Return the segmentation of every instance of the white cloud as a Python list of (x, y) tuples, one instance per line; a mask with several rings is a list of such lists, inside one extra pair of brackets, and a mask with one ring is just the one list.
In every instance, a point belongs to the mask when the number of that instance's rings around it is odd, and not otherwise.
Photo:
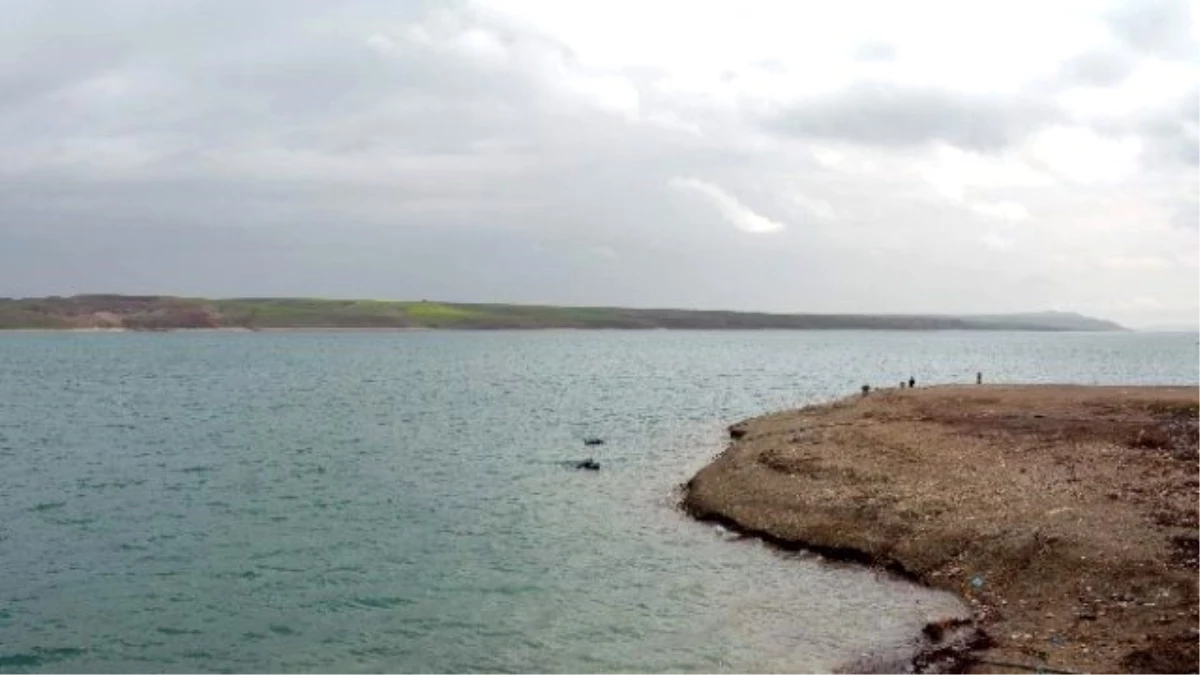
[(1097, 264), (1102, 267), (1119, 270), (1134, 270), (1145, 271), (1169, 269), (1172, 265), (1170, 261), (1160, 256), (1146, 255), (1109, 255), (1098, 260)]
[[(589, 67), (577, 60), (571, 51), (548, 36), (526, 33), (515, 39), (504, 39), (500, 33), (511, 30), (512, 19), (480, 12), (441, 10), (398, 32), (400, 41), (377, 32), (367, 38), (367, 44), (377, 51), (399, 59), (407, 55), (401, 46), (456, 58), (483, 72), (503, 72), (532, 84), (542, 96), (542, 102), (553, 105), (577, 103), (635, 121), (640, 113), (640, 94), (630, 81), (619, 74)], [(484, 25), (489, 19), (498, 25)]]
[(507, 48), (493, 32), (477, 27), (472, 27), (464, 30), (451, 38), (451, 44), (454, 49), (467, 58), (475, 59), (486, 64), (503, 64), (510, 56)]
[(810, 148), (813, 159), (822, 166), (832, 169), (839, 169), (844, 163), (846, 158), (844, 153), (829, 148), (819, 147)]
[(1010, 152), (991, 154), (969, 151), (940, 143), (932, 152), (930, 158), (920, 163), (918, 170), (936, 193), (949, 200), (959, 202), (964, 201), (968, 191), (1020, 188), (1040, 188), (1053, 186), (1057, 181), (1050, 174), (1033, 167), (1019, 155)]
[(1113, 86), (1087, 86), (1068, 89), (1057, 96), (1057, 100), (1068, 111), (1078, 119), (1091, 120), (1121, 118), (1137, 113), (1158, 102), (1187, 94), (1190, 87), (1195, 85), (1196, 63), (1169, 62), (1156, 59), (1144, 61), (1128, 79)]
[(680, 132), (699, 137), (704, 135), (700, 126), (693, 122), (686, 120), (677, 113), (670, 110), (650, 112), (645, 116), (645, 120), (648, 124), (656, 126), (666, 130)]
[[(996, 191), (1017, 188), (1043, 187), (1054, 184), (1054, 179), (1044, 173), (1035, 170), (1011, 154), (991, 155), (967, 151), (943, 144), (932, 152), (932, 158), (923, 163), (918, 170), (919, 174), (941, 199), (963, 207), (975, 214), (989, 219), (1011, 221), (1029, 220), (1031, 215), (1026, 205), (1010, 200), (992, 200), (975, 196)], [(984, 242), (994, 248), (1011, 248), (1013, 241), (1006, 239), (1001, 247), (993, 235), (987, 235)]]
[(788, 196), (792, 203), (799, 207), (803, 210), (816, 217), (825, 220), (830, 220), (835, 219), (836, 213), (834, 209), (828, 202), (810, 197), (799, 193), (794, 193)]
[(1021, 204), (1014, 202), (973, 202), (968, 205), (968, 208), (978, 214), (988, 218), (1007, 220), (1027, 220), (1030, 216), (1028, 210)]
[[(1105, 29), (1093, 6), (1085, 2), (962, 3), (928, 0), (899, 4), (884, 0), (854, 0), (833, 5), (779, 0), (758, 0), (748, 3), (707, 0), (615, 0), (563, 3), (556, 0), (477, 0), (475, 4), (492, 12), (518, 18), (524, 24), (562, 39), (589, 65), (607, 68), (654, 67), (698, 89), (720, 89), (727, 73), (761, 72), (761, 62), (780, 63), (776, 86), (812, 91), (834, 87), (864, 73), (875, 72), (882, 64), (858, 58), (864, 42), (885, 41), (894, 46), (895, 58), (884, 64), (895, 77), (910, 83), (987, 91), (1016, 87), (1104, 34)], [(1021, 35), (1021, 50), (1012, 49), (1013, 35)]]
[(1014, 241), (1010, 238), (1002, 235), (996, 232), (988, 232), (979, 239), (986, 247), (996, 250), (1004, 251), (1011, 250), (1014, 246)]
[(711, 183), (692, 178), (677, 177), (670, 180), (669, 185), (674, 188), (696, 192), (708, 199), (719, 211), (726, 220), (742, 231), (758, 234), (773, 233), (785, 230), (784, 224), (765, 217), (755, 212), (721, 188)]
[(558, 86), (601, 110), (624, 116), (632, 120), (637, 118), (640, 111), (640, 96), (638, 90), (625, 79), (617, 76), (607, 75), (593, 75), (579, 73), (572, 75), (564, 76)]
[(1135, 138), (1111, 139), (1102, 137), (1090, 128), (1056, 126), (1040, 132), (1030, 140), (1027, 155), (1032, 161), (1054, 174), (1070, 181), (1086, 184), (1116, 182), (1127, 178), (1136, 172), (1143, 145), (1141, 141)]

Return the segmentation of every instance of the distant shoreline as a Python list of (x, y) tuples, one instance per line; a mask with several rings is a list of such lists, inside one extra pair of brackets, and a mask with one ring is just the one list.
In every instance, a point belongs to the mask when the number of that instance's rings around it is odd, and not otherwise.
[(11, 333), (71, 333), (132, 334), (197, 333), (236, 333), (241, 334), (264, 333), (317, 332), (325, 333), (336, 332), (358, 333), (365, 332), (379, 332), (383, 333), (396, 332), (417, 332), (433, 330), (425, 327), (323, 327), (319, 326), (303, 327), (282, 327), (252, 328), (233, 326), (204, 328), (176, 328), (144, 330), (120, 327), (112, 328), (0, 328), (0, 335)]
[(20, 328), (0, 327), (0, 335), (11, 334), (168, 334), (181, 333), (192, 334), (215, 333), (250, 334), (259, 333), (275, 334), (284, 333), (402, 333), (447, 332), (495, 333), (510, 332), (534, 333), (545, 332), (627, 332), (636, 333), (657, 332), (804, 332), (808, 333), (831, 332), (969, 333), (1002, 333), (1119, 334), (1177, 334), (1196, 333), (1200, 331), (1150, 331), (1138, 330), (1116, 331), (1083, 331), (1036, 329), (920, 328), (789, 328), (761, 327), (744, 328), (684, 327), (575, 327), (567, 326), (482, 328), (409, 326), (401, 327), (368, 327), (308, 326), (252, 328), (235, 326), (154, 329), (83, 327), (43, 328)]
[[(760, 417), (731, 426), (731, 446), (687, 483), (682, 507), (693, 516), (790, 548), (807, 548), (837, 559), (883, 566), (919, 583), (957, 593), (974, 609), (974, 619), (929, 625), (913, 665), (918, 670), (992, 672), (1001, 667), (1050, 672), (1197, 672), (1197, 589), (1197, 389), (1193, 387), (1006, 386), (968, 385), (877, 391), (818, 406)], [(879, 664), (857, 663), (848, 670), (879, 668)]]
[(63, 330), (78, 329), (124, 329), (149, 332), (175, 330), (266, 330), (279, 329), (376, 331), (426, 329), (496, 330), (501, 329), (675, 329), (698, 330), (778, 329), (793, 330), (918, 330), (1053, 331), (1125, 331), (1123, 327), (1112, 322), (1071, 313), (1055, 312), (991, 315), (787, 314), (715, 310), (647, 309), (432, 302), (426, 301), (337, 300), (298, 298), (243, 298), (217, 299), (162, 296), (84, 295), (68, 297), (0, 299), (0, 330), (25, 329)]

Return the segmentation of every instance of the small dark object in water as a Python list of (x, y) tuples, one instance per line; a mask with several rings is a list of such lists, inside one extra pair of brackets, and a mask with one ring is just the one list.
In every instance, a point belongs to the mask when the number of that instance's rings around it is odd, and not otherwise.
[(743, 427), (735, 426), (730, 426), (728, 429), (729, 436), (733, 439), (739, 439), (745, 436), (747, 430)]
[(587, 446), (597, 446), (602, 445), (606, 442), (600, 438), (592, 437), (584, 439), (584, 444)]
[(908, 383), (908, 386), (910, 389), (915, 387), (915, 382), (916, 384), (915, 378), (910, 376)]
[(600, 464), (591, 458), (590, 458), (578, 463), (575, 468), (582, 470), (587, 470), (598, 471), (600, 468)]

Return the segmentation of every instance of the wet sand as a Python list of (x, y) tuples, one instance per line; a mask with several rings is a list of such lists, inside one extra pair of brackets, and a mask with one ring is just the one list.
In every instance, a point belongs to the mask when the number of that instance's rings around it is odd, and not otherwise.
[[(913, 664), (918, 670), (963, 669), (973, 672), (1198, 672), (1197, 526), (1198, 472), (1196, 387), (991, 386), (987, 385), (884, 390), (823, 405), (751, 419), (730, 428), (733, 444), (686, 485), (683, 507), (697, 518), (718, 522), (783, 546), (813, 549), (832, 558), (882, 566), (920, 583), (960, 594), (974, 610), (966, 625), (927, 626), (924, 649)], [(873, 668), (871, 663), (847, 664), (850, 670)]]

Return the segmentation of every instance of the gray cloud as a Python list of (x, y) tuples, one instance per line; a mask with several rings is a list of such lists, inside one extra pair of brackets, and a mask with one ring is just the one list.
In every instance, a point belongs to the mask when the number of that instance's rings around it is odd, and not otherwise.
[(1034, 98), (1016, 97), (983, 97), (929, 88), (908, 87), (882, 82), (868, 82), (855, 85), (829, 96), (799, 102), (768, 120), (767, 127), (780, 134), (856, 142), (865, 144), (898, 147), (919, 145), (940, 141), (970, 149), (993, 150), (1017, 143), (1034, 130), (1059, 118), (1060, 114), (1054, 107)]
[(1087, 51), (1068, 60), (1059, 69), (1058, 85), (1077, 85), (1107, 87), (1118, 85), (1129, 77), (1135, 70), (1138, 64), (1137, 58), (1126, 50), (1119, 48), (1098, 48)]
[(1200, 52), (1192, 32), (1192, 3), (1187, 0), (1133, 0), (1122, 4), (1109, 14), (1108, 20), (1111, 30), (1128, 45), (1141, 53), (1161, 57), (1194, 60)]
[[(5, 106), (1, 115), (14, 146), (30, 148), (37, 163), (0, 181), (0, 287), (14, 295), (102, 290), (205, 294), (302, 294), (536, 302), (614, 302), (613, 289), (622, 290), (626, 303), (678, 304), (688, 276), (676, 264), (676, 282), (638, 291), (632, 280), (651, 285), (655, 239), (685, 242), (691, 233), (675, 226), (662, 185), (683, 168), (738, 166), (736, 153), (629, 125), (599, 110), (558, 108), (524, 72), (481, 65), (417, 46), (390, 53), (372, 51), (365, 31), (349, 39), (320, 39), (271, 44), (266, 55), (244, 54), (237, 64), (174, 54), (175, 63), (160, 61), (114, 101), (102, 96), (63, 107), (62, 90), (101, 74), (126, 71), (126, 65), (80, 69), (46, 96), (26, 96)], [(114, 138), (149, 155), (130, 164), (130, 174), (94, 165)], [(569, 53), (540, 35), (517, 36), (550, 60), (570, 61)], [(618, 246), (617, 261), (595, 254), (596, 248)]]
[[(923, 177), (927, 145), (938, 141), (980, 152), (1011, 149), (1048, 124), (1071, 121), (1052, 102), (1066, 86), (1120, 86), (1143, 63), (1145, 35), (1166, 30), (1152, 20), (1132, 30), (1121, 49), (1102, 44), (1066, 64), (1046, 64), (1053, 80), (1008, 97), (849, 79), (842, 92), (800, 101), (773, 100), (780, 113), (765, 121), (742, 102), (663, 88), (668, 65), (603, 65), (575, 53), (565, 39), (468, 3), (283, 2), (12, 2), (0, 37), (0, 109), (0, 296), (108, 291), (232, 295), (317, 295), (830, 311), (976, 311), (1030, 309), (1021, 279), (1050, 279), (1064, 302), (1087, 297), (1071, 278), (1021, 247), (1021, 225), (1003, 232), (1013, 246), (996, 251), (978, 243), (995, 224), (970, 205), (1019, 203), (1031, 195), (963, 184), (964, 203), (944, 203)], [(1174, 181), (1195, 167), (1195, 97), (1095, 127), (1106, 136), (1139, 138), (1155, 160), (1156, 179)], [(904, 44), (861, 40), (841, 51), (862, 67), (889, 67), (904, 60)], [(845, 142), (857, 149), (835, 169), (814, 160), (805, 147), (813, 139)], [(1095, 197), (1052, 185), (1040, 196), (1068, 210)], [(787, 59), (747, 58), (775, 78), (801, 77)], [(1184, 193), (1174, 219), (1186, 226), (1191, 197)], [(768, 222), (788, 225), (764, 237), (746, 233)], [(1032, 205), (1029, 227), (1056, 228)], [(960, 274), (963, 260), (987, 267), (985, 275)], [(732, 62), (721, 86), (745, 84)], [(946, 290), (949, 273), (965, 282)]]
[(1184, 95), (1136, 115), (1100, 121), (1092, 125), (1101, 133), (1116, 137), (1130, 137), (1139, 139), (1144, 144), (1143, 161), (1150, 168), (1170, 170), (1182, 167), (1200, 167), (1200, 87), (1196, 87)]

